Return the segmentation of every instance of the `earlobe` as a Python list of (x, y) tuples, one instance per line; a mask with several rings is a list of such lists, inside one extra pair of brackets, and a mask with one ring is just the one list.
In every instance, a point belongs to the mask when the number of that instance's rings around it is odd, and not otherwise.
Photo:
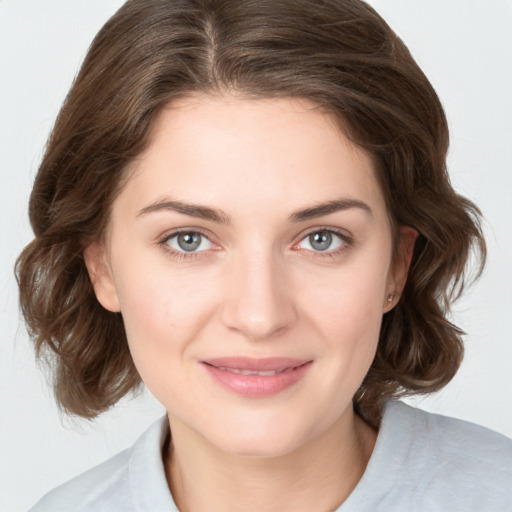
[(120, 312), (120, 306), (117, 291), (108, 260), (105, 248), (100, 242), (91, 242), (84, 250), (83, 255), (87, 270), (97, 298), (101, 305), (110, 312)]
[(414, 250), (415, 243), (419, 233), (413, 228), (409, 226), (402, 226), (400, 229), (400, 235), (398, 253), (395, 261), (393, 265), (393, 270), (388, 281), (387, 291), (384, 306), (384, 312), (390, 311), (397, 303), (401, 295), (406, 282)]

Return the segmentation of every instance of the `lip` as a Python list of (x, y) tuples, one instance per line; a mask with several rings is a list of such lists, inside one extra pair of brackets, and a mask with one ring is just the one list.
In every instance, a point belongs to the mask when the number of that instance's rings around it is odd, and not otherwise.
[(201, 361), (202, 365), (213, 378), (218, 383), (239, 395), (249, 397), (265, 397), (277, 394), (287, 389), (302, 380), (312, 364), (311, 360), (291, 358), (269, 358), (257, 359), (245, 357), (228, 357), (224, 358), (215, 358)]

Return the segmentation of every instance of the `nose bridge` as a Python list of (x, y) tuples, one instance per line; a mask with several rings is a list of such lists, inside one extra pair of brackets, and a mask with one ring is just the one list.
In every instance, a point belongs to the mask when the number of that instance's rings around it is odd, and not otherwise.
[(234, 257), (230, 278), (230, 291), (224, 305), (223, 320), (227, 327), (243, 333), (248, 339), (255, 340), (265, 339), (283, 331), (295, 320), (295, 310), (287, 281), (287, 277), (283, 262), (274, 252), (271, 247), (262, 250), (260, 245), (259, 249), (242, 251)]

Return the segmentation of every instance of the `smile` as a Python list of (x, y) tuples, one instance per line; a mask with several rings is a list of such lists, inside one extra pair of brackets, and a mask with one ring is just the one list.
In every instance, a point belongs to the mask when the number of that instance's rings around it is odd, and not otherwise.
[(304, 378), (312, 364), (312, 360), (303, 360), (287, 358), (278, 358), (256, 359), (241, 357), (231, 357), (205, 360), (201, 362), (203, 366), (216, 383), (239, 395), (247, 397), (266, 397), (275, 395), (293, 386)]
[(266, 371), (248, 370), (238, 369), (234, 368), (218, 367), (218, 369), (235, 373), (241, 375), (252, 375), (267, 376), (274, 375), (288, 371), (292, 371), (294, 368), (288, 368), (281, 370), (272, 370)]

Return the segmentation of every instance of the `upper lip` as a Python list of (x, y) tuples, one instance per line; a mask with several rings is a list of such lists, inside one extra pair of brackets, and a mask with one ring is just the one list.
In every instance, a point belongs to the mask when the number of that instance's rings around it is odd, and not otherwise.
[(281, 371), (286, 369), (290, 369), (298, 367), (309, 362), (311, 360), (285, 357), (259, 358), (255, 358), (240, 356), (236, 356), (234, 357), (228, 357), (210, 358), (201, 361), (204, 363), (216, 367), (254, 371)]

